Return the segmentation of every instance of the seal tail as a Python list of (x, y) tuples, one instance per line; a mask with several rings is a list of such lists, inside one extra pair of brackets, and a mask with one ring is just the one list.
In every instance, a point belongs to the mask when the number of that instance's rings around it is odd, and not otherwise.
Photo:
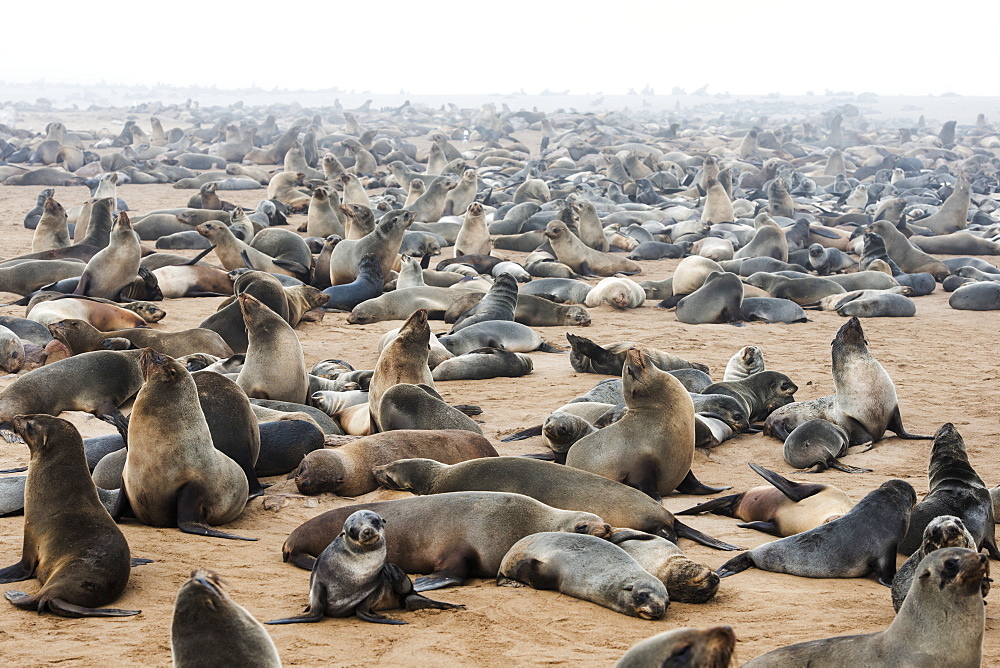
[(727, 577), (746, 570), (755, 566), (749, 553), (744, 553), (728, 561), (716, 570), (716, 574), (721, 578)]
[(673, 515), (696, 515), (708, 512), (719, 515), (733, 517), (732, 509), (737, 500), (743, 495), (739, 494), (733, 494), (708, 501), (675, 513)]
[(675, 519), (674, 528), (678, 537), (687, 538), (696, 542), (716, 549), (728, 551), (737, 551), (743, 548), (727, 543), (703, 533)]

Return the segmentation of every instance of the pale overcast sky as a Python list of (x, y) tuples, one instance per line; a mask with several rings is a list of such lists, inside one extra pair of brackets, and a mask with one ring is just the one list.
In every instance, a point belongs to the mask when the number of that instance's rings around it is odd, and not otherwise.
[(995, 23), (994, 4), (962, 0), (941, 3), (865, 1), (719, 0), (681, 2), (472, 0), (225, 2), (178, 0), (165, 3), (49, 0), (15, 21), (4, 34), (5, 65), (0, 80), (12, 82), (157, 84), (304, 89), (338, 88), (376, 93), (465, 94), (555, 91), (618, 94), (651, 85), (658, 94), (668, 94), (675, 85), (690, 92), (708, 84), (708, 93), (797, 95), (810, 91), (871, 91), (883, 95), (921, 95), (953, 92), (964, 95), (996, 95), (994, 39), (975, 26)]

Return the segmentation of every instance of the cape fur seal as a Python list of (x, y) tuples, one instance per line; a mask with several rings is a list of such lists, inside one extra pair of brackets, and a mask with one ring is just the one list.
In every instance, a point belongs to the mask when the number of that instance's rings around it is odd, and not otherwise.
[(983, 481), (969, 462), (964, 440), (952, 423), (945, 423), (935, 435), (928, 466), (929, 492), (914, 508), (909, 527), (899, 546), (900, 553), (910, 555), (918, 549), (925, 528), (935, 517), (948, 514), (959, 517), (975, 539), (976, 549), (986, 548), (992, 558), (1000, 560), (1000, 554), (995, 539), (995, 521), (991, 497)]
[(153, 526), (177, 526), (183, 532), (225, 538), (241, 538), (209, 527), (230, 522), (242, 512), (248, 499), (247, 477), (237, 463), (214, 448), (208, 425), (198, 400), (195, 382), (187, 370), (170, 357), (145, 347), (139, 361), (145, 381), (135, 400), (128, 429), (128, 452), (123, 473), (123, 487), (116, 516), (130, 507), (140, 521)]
[(171, 652), (175, 668), (193, 668), (209, 665), (223, 665), (227, 663), (258, 668), (281, 668), (281, 661), (274, 643), (261, 623), (230, 597), (220, 576), (210, 570), (200, 569), (192, 572), (190, 579), (180, 587), (175, 601), (171, 627)]
[(387, 561), (396, 564), (406, 573), (431, 573), (416, 580), (414, 589), (421, 591), (462, 584), (466, 577), (496, 577), (502, 560), (512, 545), (525, 536), (543, 531), (563, 531), (607, 537), (611, 534), (611, 527), (599, 517), (590, 513), (558, 510), (523, 495), (493, 492), (456, 492), (347, 506), (328, 511), (304, 523), (293, 531), (283, 545), (283, 559), (307, 570), (311, 569), (316, 558), (340, 532), (347, 517), (358, 510), (371, 510), (386, 520)]
[(585, 275), (611, 276), (618, 273), (630, 275), (642, 273), (641, 267), (634, 261), (592, 249), (575, 236), (563, 222), (557, 220), (549, 222), (543, 235), (549, 239), (558, 261), (568, 266), (578, 274)]
[(749, 467), (771, 484), (752, 488), (745, 492), (714, 499), (682, 511), (677, 514), (690, 515), (708, 512), (744, 520), (738, 527), (755, 529), (776, 536), (785, 537), (805, 532), (839, 518), (854, 508), (854, 503), (846, 493), (832, 485), (791, 481), (776, 473), (750, 462)]
[(623, 614), (653, 620), (662, 618), (669, 604), (668, 592), (662, 582), (647, 572), (621, 548), (599, 537), (561, 532), (542, 532), (526, 536), (513, 545), (502, 561), (496, 580), (498, 586), (521, 586), (521, 582), (537, 589), (554, 589), (564, 594), (589, 601)]
[(309, 603), (303, 615), (271, 621), (267, 624), (283, 624), (321, 621), (324, 616), (343, 617), (354, 615), (365, 621), (378, 623), (401, 624), (406, 623), (379, 614), (374, 610), (404, 607), (409, 610), (424, 609), (451, 609), (465, 607), (431, 600), (416, 593), (409, 578), (397, 565), (386, 562), (387, 552), (383, 518), (370, 510), (357, 510), (345, 520), (342, 531), (323, 551), (314, 564), (310, 578)]
[[(638, 345), (631, 342), (623, 342), (601, 346), (584, 337), (568, 333), (566, 337), (571, 346), (570, 362), (574, 370), (580, 373), (593, 373), (620, 376), (628, 350)], [(650, 348), (643, 349), (654, 366), (664, 371), (690, 368), (708, 372), (708, 367), (702, 364), (685, 360), (668, 352)]]
[(735, 648), (736, 638), (730, 626), (718, 626), (703, 630), (691, 628), (679, 628), (657, 634), (634, 645), (616, 662), (614, 668), (650, 668), (654, 667), (687, 668), (727, 668), (730, 664), (732, 654)]
[(123, 592), (128, 582), (131, 566), (130, 550), (124, 536), (104, 507), (88, 474), (82, 438), (74, 426), (65, 420), (45, 415), (22, 415), (13, 419), (14, 429), (31, 450), (31, 461), (24, 491), (25, 523), (22, 556), (19, 562), (0, 571), (0, 583), (20, 582), (36, 576), (43, 587), (33, 596), (14, 591), (7, 591), (5, 597), (18, 608), (40, 612), (48, 611), (64, 617), (104, 617), (137, 615), (140, 611), (98, 607), (116, 600)]
[(874, 571), (879, 582), (889, 587), (896, 570), (896, 548), (905, 533), (916, 496), (911, 484), (894, 478), (867, 495), (845, 515), (808, 531), (767, 543), (729, 560), (716, 571), (720, 577), (727, 577), (753, 567), (768, 571), (815, 578), (846, 578), (863, 577)]
[(451, 465), (430, 459), (410, 458), (375, 467), (373, 473), (379, 484), (390, 489), (410, 491), (419, 495), (464, 491), (490, 491), (523, 494), (555, 508), (591, 512), (617, 527), (626, 527), (660, 536), (675, 542), (679, 536), (719, 549), (733, 550), (737, 548), (706, 535), (678, 521), (664, 508), (639, 491), (601, 476), (569, 467), (525, 457), (490, 457), (469, 460)]
[(929, 555), (919, 566), (911, 588), (898, 614), (885, 631), (864, 635), (841, 636), (801, 643), (781, 648), (756, 658), (745, 664), (743, 668), (782, 668), (807, 665), (811, 668), (836, 668), (849, 665), (952, 666), (956, 668), (976, 668), (982, 664), (982, 649), (985, 626), (985, 608), (981, 593), (984, 579), (990, 574), (987, 557), (961, 548), (945, 548)]
[[(977, 551), (976, 542), (965, 526), (961, 519), (952, 515), (939, 515), (924, 527), (920, 548), (911, 555), (896, 573), (892, 585), (892, 601), (894, 609), (898, 612), (910, 589), (916, 570), (927, 555), (937, 550), (948, 547), (956, 547)], [(984, 586), (984, 599), (988, 590)]]

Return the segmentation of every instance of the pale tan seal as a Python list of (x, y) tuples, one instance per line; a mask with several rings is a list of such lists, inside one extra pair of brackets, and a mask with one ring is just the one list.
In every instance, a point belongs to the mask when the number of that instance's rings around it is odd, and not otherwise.
[(398, 383), (423, 384), (433, 388), (434, 384), (433, 377), (428, 365), (430, 330), (425, 309), (418, 309), (413, 312), (400, 329), (399, 334), (380, 352), (369, 387), (369, 407), (374, 424), (381, 429), (379, 418), (379, 409), (383, 393)]
[(241, 293), (238, 298), (244, 320), (247, 324), (249, 342), (245, 361), (236, 382), (252, 398), (267, 399), (305, 404), (309, 394), (309, 383), (301, 343), (291, 326), (279, 315), (248, 293)]
[(398, 256), (404, 233), (415, 219), (412, 211), (395, 210), (385, 214), (379, 221), (374, 230), (358, 240), (347, 238), (340, 242), (334, 247), (330, 261), (330, 277), (331, 285), (349, 284), (357, 278), (359, 264), (364, 254), (371, 253), (378, 258), (383, 268), (387, 271), (398, 266)]
[(783, 262), (788, 262), (788, 245), (787, 240), (780, 226), (766, 213), (759, 213), (754, 222), (756, 231), (750, 242), (734, 254), (734, 259), (760, 257), (770, 257)]
[(138, 237), (135, 233), (125, 212), (121, 212), (113, 225), (108, 246), (97, 252), (87, 264), (73, 294), (116, 300), (120, 300), (123, 291), (130, 287), (138, 275), (141, 256), (141, 249)]
[(486, 224), (483, 207), (478, 202), (472, 202), (468, 207), (463, 217), (462, 227), (455, 242), (454, 251), (454, 257), (465, 255), (489, 255), (492, 250), (492, 242)]
[(732, 628), (728, 626), (718, 626), (703, 630), (688, 628), (681, 628), (663, 632), (639, 642), (626, 652), (613, 667), (616, 668), (728, 668), (736, 641)]
[(237, 238), (225, 224), (217, 221), (211, 221), (199, 224), (196, 228), (199, 233), (215, 246), (214, 251), (219, 260), (227, 271), (246, 268), (263, 272), (293, 276), (299, 276), (298, 272), (287, 264), (256, 249), (247, 243)]
[(579, 274), (587, 275), (611, 276), (617, 273), (630, 274), (638, 274), (642, 271), (640, 265), (633, 261), (607, 253), (603, 253), (590, 248), (574, 235), (562, 221), (555, 220), (548, 223), (544, 234), (549, 240), (559, 262), (565, 264)]
[(67, 214), (63, 206), (52, 197), (47, 197), (43, 205), (43, 211), (33, 235), (31, 248), (32, 254), (53, 249), (65, 248), (71, 245), (67, 223)]

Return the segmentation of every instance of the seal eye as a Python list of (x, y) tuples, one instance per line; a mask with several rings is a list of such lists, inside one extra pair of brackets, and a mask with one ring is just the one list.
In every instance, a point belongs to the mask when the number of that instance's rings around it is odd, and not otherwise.
[(943, 572), (947, 575), (954, 575), (958, 570), (958, 564), (957, 559), (951, 558), (945, 561)]
[(588, 524), (582, 523), (576, 526), (574, 530), (577, 533), (585, 534), (588, 533)]

